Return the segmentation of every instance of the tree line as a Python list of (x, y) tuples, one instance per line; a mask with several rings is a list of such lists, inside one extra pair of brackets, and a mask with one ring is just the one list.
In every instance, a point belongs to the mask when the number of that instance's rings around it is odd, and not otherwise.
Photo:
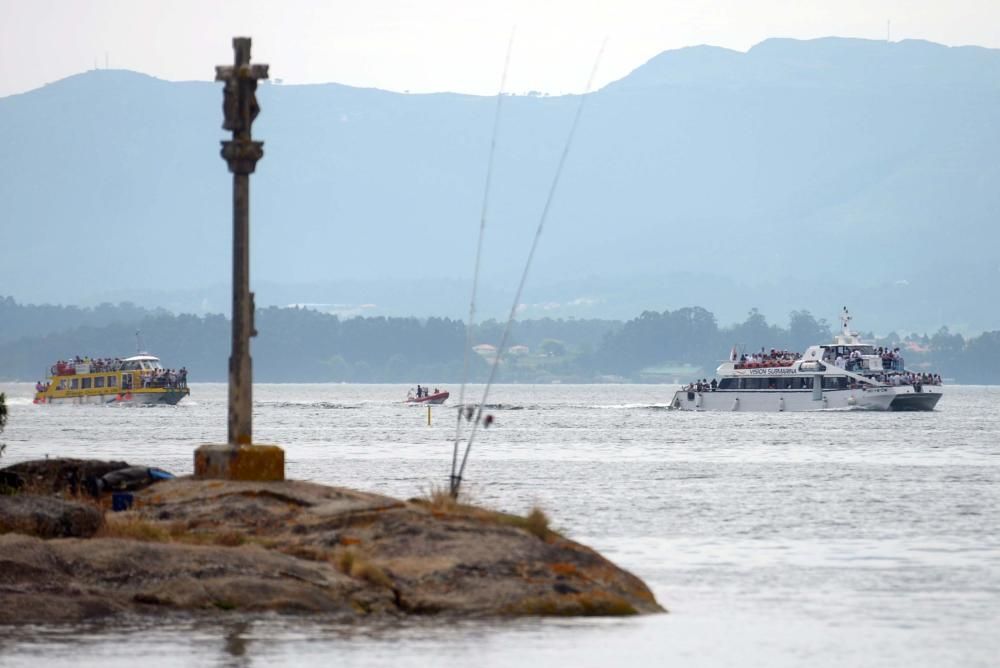
[[(785, 327), (770, 323), (754, 308), (742, 322), (721, 327), (712, 313), (700, 306), (646, 313), (625, 322), (606, 320), (543, 319), (515, 322), (510, 343), (519, 347), (506, 355), (498, 376), (501, 382), (592, 382), (596, 380), (687, 382), (676, 370), (709, 378), (720, 360), (727, 358), (732, 347), (744, 352), (775, 348), (802, 352), (807, 346), (832, 340), (831, 324), (804, 311), (792, 311)], [(363, 382), (452, 383), (462, 380), (466, 334), (464, 322), (448, 318), (358, 317), (346, 319), (309, 309), (272, 307), (256, 311), (257, 336), (252, 343), (255, 381), (264, 382)], [(230, 321), (222, 315), (199, 316), (146, 310), (132, 305), (103, 305), (95, 309), (21, 305), (0, 298), (0, 364), (0, 380), (41, 380), (54, 361), (75, 356), (124, 357), (136, 351), (138, 329), (144, 349), (159, 356), (168, 368), (187, 367), (192, 381), (224, 381), (227, 377), (230, 336)], [(877, 344), (902, 348), (908, 369), (934, 372), (960, 383), (994, 383), (1000, 375), (1000, 330), (966, 338), (943, 327), (934, 334), (864, 336)], [(504, 324), (490, 319), (472, 328), (471, 345), (499, 344)], [(490, 350), (481, 348), (469, 354), (471, 380), (482, 381), (489, 375)]]

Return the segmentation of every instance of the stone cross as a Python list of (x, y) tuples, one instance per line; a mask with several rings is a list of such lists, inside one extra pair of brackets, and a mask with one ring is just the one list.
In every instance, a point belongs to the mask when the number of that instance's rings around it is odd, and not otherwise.
[(267, 78), (268, 65), (253, 65), (249, 64), (251, 40), (247, 38), (233, 38), (235, 57), (234, 66), (217, 66), (216, 80), (225, 82), (223, 94), (224, 129), (232, 131), (232, 140), (222, 142), (221, 154), (233, 175), (233, 272), (232, 345), (229, 369), (228, 439), (226, 444), (205, 444), (195, 450), (195, 478), (265, 481), (279, 481), (284, 479), (284, 451), (276, 445), (254, 444), (252, 440), (252, 363), (250, 355), (250, 338), (255, 336), (253, 295), (249, 290), (249, 175), (254, 172), (256, 163), (263, 155), (262, 142), (252, 141), (251, 126), (260, 110), (255, 95), (258, 80)]
[(249, 289), (249, 175), (254, 172), (256, 163), (263, 155), (263, 142), (252, 141), (251, 126), (260, 110), (255, 94), (258, 80), (268, 78), (268, 65), (250, 64), (251, 39), (243, 37), (232, 39), (235, 56), (233, 66), (216, 66), (216, 80), (225, 83), (223, 94), (224, 129), (232, 131), (232, 140), (222, 142), (221, 154), (233, 175), (233, 272), (232, 343), (229, 372), (228, 443), (236, 446), (252, 444), (252, 361), (250, 355), (250, 338), (256, 335), (254, 324), (254, 298)]

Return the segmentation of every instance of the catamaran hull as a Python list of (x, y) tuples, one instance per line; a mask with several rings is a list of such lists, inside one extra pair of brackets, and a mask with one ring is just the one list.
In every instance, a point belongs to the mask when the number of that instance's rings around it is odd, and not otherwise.
[(825, 390), (817, 396), (812, 390), (789, 391), (775, 390), (697, 392), (677, 391), (671, 404), (675, 409), (697, 411), (790, 412), (849, 409), (885, 411), (889, 410), (926, 411), (933, 410), (941, 396), (941, 386), (923, 387), (918, 391), (913, 386), (898, 386), (863, 389)]
[(121, 394), (105, 394), (69, 397), (37, 397), (33, 403), (40, 404), (81, 405), (89, 404), (94, 405), (175, 405), (189, 394), (189, 388), (154, 392), (132, 392)]
[(893, 400), (890, 406), (890, 410), (897, 411), (930, 411), (934, 409), (941, 396), (940, 390), (935, 392), (923, 391), (918, 393), (901, 394), (896, 396)]

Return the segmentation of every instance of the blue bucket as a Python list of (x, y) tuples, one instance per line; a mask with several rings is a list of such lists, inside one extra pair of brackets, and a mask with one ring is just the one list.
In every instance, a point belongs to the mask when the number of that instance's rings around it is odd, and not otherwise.
[(127, 511), (133, 506), (134, 500), (134, 495), (129, 492), (114, 492), (112, 495), (112, 510), (115, 512)]

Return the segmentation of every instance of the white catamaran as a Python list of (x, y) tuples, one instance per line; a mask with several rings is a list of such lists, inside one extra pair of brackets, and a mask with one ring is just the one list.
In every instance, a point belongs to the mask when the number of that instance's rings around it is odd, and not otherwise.
[(679, 410), (781, 412), (855, 408), (860, 409), (905, 411), (932, 411), (943, 394), (939, 375), (906, 371), (899, 350), (887, 350), (862, 341), (850, 328), (851, 317), (845, 306), (841, 317), (842, 331), (831, 344), (810, 346), (802, 355), (781, 352), (737, 357), (735, 348), (729, 359), (717, 368), (718, 382), (690, 384), (675, 393), (671, 405)]

